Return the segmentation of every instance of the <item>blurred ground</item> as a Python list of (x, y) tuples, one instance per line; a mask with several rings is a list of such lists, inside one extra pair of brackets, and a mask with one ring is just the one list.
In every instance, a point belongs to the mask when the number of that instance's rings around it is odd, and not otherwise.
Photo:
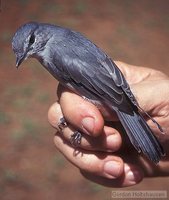
[[(168, 34), (169, 36), (169, 2), (166, 0), (144, 0), (140, 1), (128, 0), (90, 0), (53, 0), (49, 1), (45, 0), (38, 1), (28, 0), (9, 1), (2, 0), (1, 4), (0, 23), (0, 61), (1, 65), (0, 76), (0, 124), (1, 128), (0, 141), (0, 199), (5, 200), (22, 199), (26, 200), (67, 199), (77, 199), (100, 200), (111, 199), (111, 193), (112, 189), (99, 186), (84, 179), (77, 170), (60, 155), (56, 150), (53, 144), (53, 140), (54, 130), (48, 125), (47, 118), (47, 112), (48, 108), (56, 99), (56, 81), (35, 61), (29, 60), (18, 72), (15, 68), (15, 59), (11, 47), (11, 38), (17, 27), (26, 22), (33, 20), (52, 23), (66, 26), (82, 32), (108, 53), (115, 60), (120, 60), (131, 64), (142, 65), (154, 68), (159, 69), (169, 75), (169, 61), (168, 57), (169, 45)], [(134, 187), (127, 188), (124, 190), (168, 190), (169, 178), (155, 178), (153, 179), (146, 179), (140, 184)]]

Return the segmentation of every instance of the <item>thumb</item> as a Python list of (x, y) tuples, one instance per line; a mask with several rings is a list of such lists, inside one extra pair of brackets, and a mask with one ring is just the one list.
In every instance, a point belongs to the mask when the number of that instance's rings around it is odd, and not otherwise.
[(93, 136), (97, 136), (101, 134), (103, 131), (104, 124), (104, 120), (100, 112), (96, 106), (90, 102), (84, 99), (76, 94), (61, 86), (59, 86), (59, 93), (58, 98), (59, 96), (59, 102), (64, 116), (67, 122), (68, 122), (79, 130), (81, 130), (88, 134)]

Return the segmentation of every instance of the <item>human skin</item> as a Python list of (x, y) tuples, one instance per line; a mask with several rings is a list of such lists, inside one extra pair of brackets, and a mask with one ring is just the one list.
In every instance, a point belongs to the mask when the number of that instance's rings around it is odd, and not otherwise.
[[(116, 62), (117, 65), (121, 70), (128, 82), (141, 108), (145, 111), (152, 117), (162, 126), (164, 133), (161, 133), (157, 126), (150, 119), (145, 116), (147, 122), (155, 134), (161, 142), (166, 152), (166, 156), (156, 165), (145, 158), (142, 154), (138, 154), (136, 150), (132, 146), (126, 137), (121, 127), (115, 114), (106, 109), (104, 110), (99, 110), (95, 105), (60, 85), (58, 89), (58, 96), (59, 100), (50, 107), (48, 114), (48, 118), (51, 125), (58, 130), (59, 120), (63, 115), (68, 123), (68, 127), (64, 128), (62, 132), (57, 131), (54, 138), (54, 142), (58, 150), (72, 163), (79, 168), (81, 173), (88, 179), (103, 185), (113, 187), (119, 187), (130, 186), (138, 183), (145, 177), (149, 176), (153, 177), (158, 176), (165, 176), (169, 175), (169, 159), (167, 146), (169, 143), (169, 77), (161, 72), (149, 68), (133, 66), (120, 62)], [(80, 145), (77, 149), (70, 144), (70, 138), (75, 130), (79, 130), (84, 134)], [(114, 122), (112, 124), (105, 122), (105, 120)]]

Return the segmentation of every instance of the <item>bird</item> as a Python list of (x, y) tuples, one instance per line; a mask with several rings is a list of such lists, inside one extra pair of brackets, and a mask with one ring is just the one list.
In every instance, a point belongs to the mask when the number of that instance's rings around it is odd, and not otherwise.
[[(12, 48), (16, 56), (16, 67), (18, 68), (25, 59), (30, 58), (36, 58), (48, 72), (64, 86), (81, 96), (86, 98), (92, 102), (96, 102), (102, 106), (107, 106), (109, 110), (116, 113), (131, 143), (137, 151), (139, 153), (141, 153), (155, 164), (159, 163), (159, 162), (165, 154), (165, 151), (157, 138), (146, 122), (143, 116), (142, 111), (124, 76), (118, 67), (106, 53), (89, 39), (79, 32), (60, 26), (47, 23), (31, 22), (27, 22), (19, 27), (14, 34), (12, 41)], [(160, 125), (144, 111), (144, 114), (151, 118), (153, 122), (157, 125), (161, 132), (163, 131)], [(75, 140), (80, 138), (77, 131), (74, 138)]]

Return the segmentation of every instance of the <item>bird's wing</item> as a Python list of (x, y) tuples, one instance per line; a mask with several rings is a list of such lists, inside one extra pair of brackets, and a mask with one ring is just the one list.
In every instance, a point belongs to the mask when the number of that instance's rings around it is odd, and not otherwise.
[(59, 67), (62, 71), (62, 75), (69, 83), (73, 88), (81, 94), (83, 90), (83, 95), (93, 99), (98, 97), (102, 99), (106, 102), (112, 104), (113, 107), (123, 110), (127, 112), (129, 102), (128, 98), (132, 99), (133, 95), (125, 79), (120, 71), (112, 60), (103, 52), (96, 46), (91, 42), (85, 38), (80, 34), (74, 32), (71, 34), (66, 39), (55, 46), (55, 54), (53, 57), (54, 60), (53, 63), (57, 63), (57, 67)]

